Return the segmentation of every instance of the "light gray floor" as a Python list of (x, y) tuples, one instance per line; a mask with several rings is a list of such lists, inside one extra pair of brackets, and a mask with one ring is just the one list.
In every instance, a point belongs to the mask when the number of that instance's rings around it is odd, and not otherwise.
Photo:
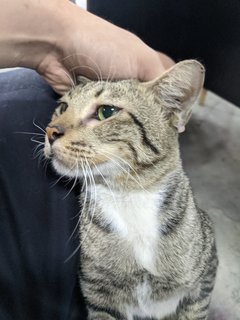
[(184, 167), (190, 179), (197, 201), (201, 208), (207, 211), (210, 215), (215, 224), (218, 251), (220, 263), (217, 278), (211, 309), (210, 320), (240, 320), (240, 314), (240, 208), (240, 109), (227, 102), (210, 92), (208, 92), (204, 106), (196, 105), (193, 115), (186, 132), (182, 134), (180, 138), (182, 153)]

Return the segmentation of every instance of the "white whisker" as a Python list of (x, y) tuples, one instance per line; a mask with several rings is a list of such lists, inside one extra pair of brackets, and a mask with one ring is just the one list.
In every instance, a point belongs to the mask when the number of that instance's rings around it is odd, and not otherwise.
[[(86, 158), (85, 159), (86, 163), (89, 169), (90, 176), (89, 176), (91, 180), (94, 187), (94, 207), (93, 211), (91, 208), (91, 217), (90, 222), (88, 228), (85, 233), (85, 237), (81, 240), (81, 245), (83, 244), (89, 233), (92, 223), (93, 218), (96, 211), (97, 199), (96, 185), (94, 177), (90, 166)], [(91, 206), (91, 201), (90, 204)]]
[(92, 162), (92, 163), (102, 178), (103, 180), (106, 184), (112, 196), (113, 200), (115, 203), (116, 207), (118, 206), (115, 196), (107, 180), (103, 175), (100, 170), (94, 162)]
[[(33, 153), (34, 159), (36, 159), (39, 152), (40, 152), (40, 153), (44, 151), (44, 146), (43, 148), (41, 143), (39, 144), (34, 148)], [(39, 150), (38, 150), (41, 146), (42, 148)], [(35, 155), (37, 151), (37, 155), (35, 157)]]
[(72, 79), (71, 75), (67, 74), (69, 73), (64, 70), (62, 70), (66, 75), (70, 81), (71, 83), (72, 88), (73, 90), (76, 86), (76, 79)]
[[(140, 182), (140, 178), (136, 171), (132, 167), (128, 162), (120, 157), (113, 154), (105, 150), (103, 154), (103, 152), (100, 153), (103, 155), (108, 158), (108, 159), (114, 163), (124, 172), (128, 174), (132, 179), (134, 181), (141, 187), (141, 189), (145, 191), (146, 192), (150, 192), (144, 188), (141, 184)], [(117, 161), (115, 161), (112, 157), (114, 157), (115, 157), (121, 161), (128, 166), (128, 168), (134, 172), (136, 176), (139, 180), (139, 181), (126, 169), (120, 165)], [(107, 153), (112, 156), (111, 158), (105, 154)]]
[[(51, 183), (51, 188), (53, 187), (61, 180), (65, 177), (68, 177), (68, 173), (69, 175), (70, 173), (74, 168), (76, 164), (74, 163), (72, 167), (64, 174), (59, 177), (52, 185)], [(69, 178), (67, 179), (70, 180), (66, 183), (68, 183), (73, 179)]]
[(24, 134), (29, 135), (40, 136), (45, 137), (45, 134), (41, 133), (31, 132), (19, 132), (17, 131), (12, 133), (17, 134)]
[(34, 138), (29, 139), (33, 142), (34, 142), (40, 145), (44, 145), (46, 143), (33, 139)]
[[(99, 76), (95, 70), (94, 72), (97, 76), (98, 81), (99, 79), (101, 80), (103, 79), (102, 77), (101, 70), (97, 63), (90, 57), (81, 53), (73, 53), (75, 54), (71, 54), (62, 59), (62, 61), (63, 61), (70, 58), (74, 56), (81, 56), (86, 58), (92, 62), (96, 67), (99, 73)], [(100, 51), (97, 51), (97, 55), (99, 52)]]
[[(63, 200), (67, 198), (67, 197), (71, 192), (76, 185), (78, 178), (78, 176), (77, 173), (72, 186), (68, 193), (64, 196)], [(78, 159), (76, 159), (76, 162), (73, 168), (73, 169), (77, 168), (77, 171), (79, 171), (78, 164)]]
[[(69, 243), (76, 231), (79, 227), (81, 220), (85, 211), (85, 207), (87, 202), (87, 194), (88, 184), (87, 180), (88, 178), (87, 174), (86, 169), (82, 160), (83, 159), (79, 159), (81, 160), (81, 164), (82, 170), (84, 177), (86, 187), (83, 204), (81, 212), (81, 215), (80, 215), (75, 227), (70, 236), (67, 242), (68, 243)], [(65, 263), (67, 262), (77, 253), (81, 246), (81, 244), (79, 244), (69, 257), (64, 261)]]
[(46, 133), (46, 131), (40, 127), (40, 126), (36, 124), (34, 120), (32, 121), (34, 122), (32, 122), (34, 126), (41, 130), (45, 135)]
[(71, 68), (70, 70), (71, 72), (77, 69), (86, 68), (90, 70), (94, 73), (95, 73), (96, 77), (97, 75), (97, 80), (100, 81), (100, 79), (96, 71), (92, 68), (86, 65), (79, 65), (81, 66), (76, 66)]

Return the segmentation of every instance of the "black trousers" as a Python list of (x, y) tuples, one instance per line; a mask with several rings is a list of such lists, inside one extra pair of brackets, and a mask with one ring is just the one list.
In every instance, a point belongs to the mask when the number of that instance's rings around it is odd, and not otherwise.
[[(77, 277), (79, 261), (79, 251), (67, 263), (66, 260), (78, 246), (78, 236), (77, 232), (69, 239), (78, 219), (79, 207), (77, 200), (79, 185), (64, 199), (73, 184), (61, 180), (53, 186), (59, 177), (53, 171), (50, 166), (34, 156), (44, 146), (30, 140), (31, 138), (42, 143), (44, 140), (40, 130), (33, 123), (43, 128), (46, 126), (55, 107), (57, 97), (45, 82), (34, 71), (21, 69), (11, 72), (0, 74), (0, 320), (60, 320), (85, 319), (85, 310), (78, 286), (78, 281)], [(27, 134), (32, 131), (38, 134)], [(34, 153), (35, 146), (39, 149)]]

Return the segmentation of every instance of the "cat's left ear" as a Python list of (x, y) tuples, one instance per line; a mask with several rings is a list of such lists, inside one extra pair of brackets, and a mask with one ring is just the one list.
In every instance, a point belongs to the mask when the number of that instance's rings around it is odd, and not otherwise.
[(193, 103), (195, 102), (203, 86), (205, 74), (205, 70), (201, 63), (200, 63), (195, 60), (186, 60), (176, 64), (162, 75), (158, 78), (152, 81), (143, 84), (153, 90), (157, 98), (164, 108), (166, 108), (166, 112), (171, 115), (172, 123), (177, 129), (179, 133), (185, 131), (185, 126), (190, 117)]
[(91, 81), (91, 80), (84, 76), (77, 76), (77, 85), (84, 86)]

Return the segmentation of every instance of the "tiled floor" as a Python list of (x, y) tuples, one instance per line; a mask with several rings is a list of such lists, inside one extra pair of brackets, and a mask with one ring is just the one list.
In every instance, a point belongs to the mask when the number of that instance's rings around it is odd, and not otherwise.
[(196, 106), (186, 132), (180, 138), (184, 166), (192, 183), (196, 198), (201, 208), (209, 212), (215, 224), (218, 251), (220, 262), (214, 294), (212, 302), (210, 320), (240, 320), (240, 109), (234, 106), (215, 95), (209, 92), (204, 106)]

